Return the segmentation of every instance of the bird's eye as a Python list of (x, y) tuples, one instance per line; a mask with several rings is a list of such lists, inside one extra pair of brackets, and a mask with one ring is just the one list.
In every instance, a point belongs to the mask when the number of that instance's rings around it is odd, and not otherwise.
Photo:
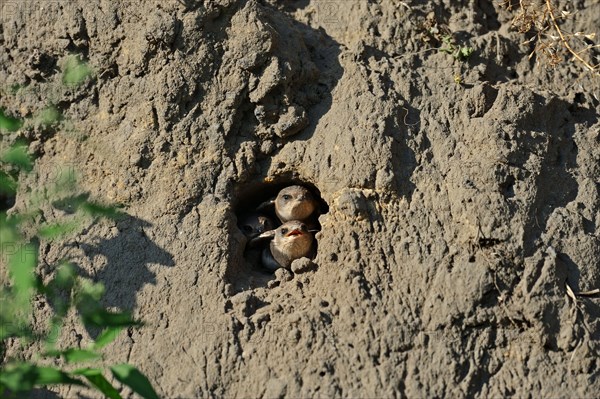
[(284, 229), (286, 228), (282, 229), (281, 230), (282, 235), (283, 234), (287, 234), (288, 230), (289, 229)]
[(287, 194), (285, 194), (281, 197), (285, 200), (286, 200), (286, 201), (291, 199), (291, 196)]

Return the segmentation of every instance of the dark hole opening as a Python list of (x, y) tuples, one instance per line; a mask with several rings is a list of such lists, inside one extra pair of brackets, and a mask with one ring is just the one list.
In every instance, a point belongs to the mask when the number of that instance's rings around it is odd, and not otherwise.
[(5, 194), (0, 192), (0, 212), (4, 212), (8, 210), (14, 206), (16, 197), (13, 195)]
[[(237, 218), (237, 227), (247, 238), (244, 254), (245, 259), (256, 269), (269, 273), (280, 267), (289, 268), (289, 264), (282, 265), (281, 256), (272, 255), (271, 248), (271, 242), (280, 242), (284, 240), (306, 239), (306, 235), (312, 235), (312, 241), (310, 253), (304, 256), (314, 259), (319, 248), (315, 234), (322, 229), (317, 217), (328, 212), (329, 208), (328, 204), (323, 200), (319, 189), (312, 183), (294, 179), (287, 179), (268, 183), (256, 182), (240, 187), (236, 192), (233, 208)], [(314, 209), (311, 216), (298, 222), (289, 222), (283, 227), (284, 222), (277, 216), (275, 204), (271, 202), (277, 197), (280, 191), (291, 186), (300, 186), (309, 191), (308, 197), (314, 204)], [(290, 201), (298, 200), (293, 197)], [(293, 255), (290, 259), (296, 259)]]

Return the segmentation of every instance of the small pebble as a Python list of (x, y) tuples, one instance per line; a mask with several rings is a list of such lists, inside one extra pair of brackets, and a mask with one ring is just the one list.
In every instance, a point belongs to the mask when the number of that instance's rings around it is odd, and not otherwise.
[(293, 277), (293, 276), (290, 272), (290, 271), (284, 268), (280, 268), (275, 271), (275, 273), (276, 281), (280, 282), (284, 282), (291, 281)]
[(303, 258), (297, 259), (292, 262), (291, 267), (293, 273), (298, 274), (305, 273), (311, 271), (316, 270), (317, 266), (313, 261), (308, 258), (304, 257)]
[(269, 282), (268, 280), (267, 287), (270, 289), (272, 289), (279, 286), (280, 285), (280, 281), (276, 280), (270, 280)]

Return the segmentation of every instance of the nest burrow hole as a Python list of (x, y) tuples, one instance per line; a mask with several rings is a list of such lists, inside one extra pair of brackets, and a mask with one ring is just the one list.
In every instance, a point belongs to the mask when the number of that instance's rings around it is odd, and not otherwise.
[[(237, 220), (237, 227), (246, 238), (244, 253), (244, 258), (255, 269), (269, 273), (274, 271), (272, 267), (266, 266), (263, 251), (270, 251), (271, 241), (276, 238), (268, 237), (270, 231), (275, 237), (275, 234), (290, 233), (294, 235), (293, 231), (288, 232), (294, 228), (295, 218), (288, 219), (286, 224), (286, 218), (280, 216), (281, 207), (275, 204), (276, 198), (279, 205), (289, 199), (291, 208), (292, 201), (305, 201), (312, 202), (311, 208), (315, 207), (310, 216), (297, 221), (302, 227), (302, 232), (297, 234), (310, 234), (312, 238), (311, 251), (307, 257), (315, 258), (318, 248), (318, 244), (315, 235), (321, 228), (318, 218), (329, 211), (329, 206), (322, 198), (320, 190), (313, 183), (294, 179), (287, 179), (267, 183), (259, 182), (248, 183), (237, 190), (233, 207)], [(305, 193), (296, 198), (285, 194), (289, 190)], [(291, 186), (299, 186), (306, 190), (306, 194), (302, 189), (296, 190)], [(288, 228), (291, 224), (292, 229)], [(282, 226), (285, 222), (286, 226)]]

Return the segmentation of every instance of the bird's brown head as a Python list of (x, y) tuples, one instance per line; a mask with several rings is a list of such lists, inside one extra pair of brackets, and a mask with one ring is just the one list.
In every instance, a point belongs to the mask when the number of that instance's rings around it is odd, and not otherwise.
[(317, 202), (311, 192), (306, 187), (295, 185), (284, 188), (280, 191), (275, 201), (275, 205), (276, 213), (282, 222), (293, 220), (305, 220), (313, 214), (317, 207)]
[(291, 258), (295, 259), (307, 255), (310, 251), (313, 240), (313, 235), (308, 230), (307, 226), (303, 223), (294, 219), (285, 223), (276, 229), (273, 243), (278, 249), (287, 254)]

